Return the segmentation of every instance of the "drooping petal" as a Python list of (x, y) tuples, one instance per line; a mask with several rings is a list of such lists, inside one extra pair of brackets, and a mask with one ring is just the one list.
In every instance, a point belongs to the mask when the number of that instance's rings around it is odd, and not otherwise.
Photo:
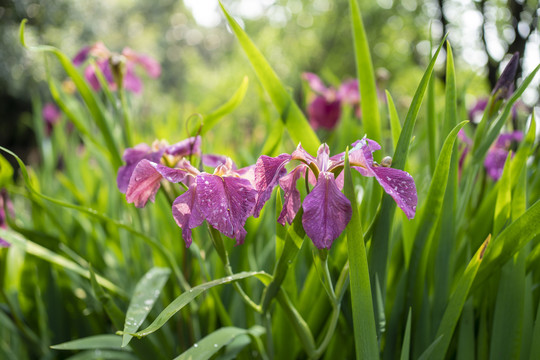
[(404, 171), (398, 169), (383, 167), (372, 167), (371, 170), (376, 179), (386, 192), (395, 200), (397, 204), (404, 212), (409, 219), (414, 218), (417, 204), (417, 193), (415, 183), (411, 175)]
[(148, 200), (154, 202), (156, 194), (160, 186), (160, 181), (164, 178), (170, 182), (177, 183), (184, 180), (187, 174), (184, 170), (166, 167), (166, 166), (143, 159), (138, 163), (131, 177), (126, 193), (126, 199), (128, 203), (134, 203), (136, 207), (140, 208), (145, 206)]
[(75, 66), (79, 66), (86, 61), (92, 48), (92, 46), (85, 46), (78, 52), (72, 60), (72, 61)]
[(173, 216), (177, 224), (182, 230), (182, 236), (185, 242), (187, 248), (192, 244), (192, 236), (191, 229), (195, 228), (203, 223), (204, 217), (201, 213), (197, 199), (196, 184), (193, 184), (185, 193), (181, 195), (173, 202), (172, 209)]
[(241, 244), (245, 237), (247, 231), (243, 228), (248, 217), (252, 215), (257, 196), (257, 191), (252, 188), (250, 182), (245, 179), (229, 176), (222, 177), (203, 173), (197, 177), (197, 197), (200, 210), (210, 225), (212, 226), (228, 237), (235, 238), (237, 244)]
[(495, 181), (499, 180), (502, 175), (507, 156), (508, 156), (508, 149), (494, 147), (489, 150), (484, 162), (484, 164), (487, 174)]
[(201, 139), (200, 135), (195, 137), (191, 137), (183, 140), (166, 148), (165, 152), (170, 155), (186, 157), (192, 154), (196, 154), (200, 153)]
[(127, 164), (119, 168), (117, 178), (117, 184), (120, 192), (125, 193), (127, 190), (131, 176), (138, 162), (144, 159), (157, 163), (163, 154), (163, 150), (152, 151), (152, 149), (148, 145), (143, 143), (138, 145), (133, 148), (126, 149), (123, 155), (123, 159)]
[(308, 116), (311, 127), (315, 130), (322, 128), (328, 130), (332, 130), (336, 126), (341, 115), (341, 104), (339, 99), (330, 99), (321, 95), (317, 95), (309, 105), (308, 110)]
[(262, 208), (271, 195), (273, 188), (277, 185), (280, 178), (286, 174), (285, 166), (291, 159), (291, 155), (287, 154), (282, 154), (275, 158), (264, 155), (257, 160), (255, 167), (254, 175), (256, 187), (258, 193), (257, 200), (254, 211), (254, 216), (258, 217)]
[(285, 225), (285, 221), (291, 224), (293, 221), (301, 205), (301, 197), (296, 185), (299, 178), (304, 176), (307, 166), (302, 164), (294, 168), (291, 172), (284, 176), (279, 180), (279, 184), (284, 192), (284, 196), (283, 207), (277, 221), (282, 225)]
[(316, 247), (320, 249), (324, 248), (329, 249), (334, 241), (343, 231), (350, 220), (352, 215), (352, 210), (350, 202), (339, 190), (336, 186), (333, 173), (321, 172), (316, 185), (303, 201), (303, 205), (304, 213), (302, 219), (303, 226), (306, 233), (311, 239)]

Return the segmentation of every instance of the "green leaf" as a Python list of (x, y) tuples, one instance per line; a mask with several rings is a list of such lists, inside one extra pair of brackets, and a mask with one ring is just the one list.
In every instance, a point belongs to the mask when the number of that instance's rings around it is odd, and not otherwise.
[(491, 238), (489, 235), (477, 251), (467, 266), (467, 267), (459, 279), (456, 287), (450, 298), (448, 305), (444, 314), (437, 332), (436, 338), (441, 340), (433, 347), (437, 350), (432, 353), (430, 359), (444, 359), (452, 338), (453, 333), (461, 314), (464, 305), (483, 258)]
[(287, 128), (292, 139), (295, 144), (302, 143), (302, 146), (310, 153), (315, 153), (320, 145), (320, 141), (315, 133), (308, 123), (305, 117), (300, 109), (279, 79), (277, 75), (259, 50), (240, 26), (229, 14), (221, 2), (220, 3), (221, 8), (232, 30), (238, 39), (258, 77), (280, 115), (281, 120)]
[(12, 181), (13, 175), (13, 169), (10, 163), (1, 155), (0, 156), (0, 188), (1, 188), (5, 187), (8, 183)]
[(410, 355), (410, 351), (411, 321), (411, 311), (412, 311), (409, 307), (409, 312), (408, 314), (405, 333), (404, 335), (400, 359), (403, 360), (409, 360)]
[(136, 333), (129, 335), (140, 337), (146, 336), (156, 331), (160, 328), (175, 314), (201, 294), (214, 287), (220, 285), (234, 282), (246, 278), (255, 277), (264, 282), (268, 280), (270, 276), (264, 272), (242, 272), (237, 274), (205, 283), (191, 288), (189, 291), (185, 292), (179, 296), (162, 311), (150, 326)]
[(265, 329), (257, 325), (247, 330), (235, 327), (224, 327), (219, 329), (208, 335), (179, 356), (174, 359), (177, 360), (205, 360), (210, 358), (222, 348), (233, 342), (237, 338), (244, 335), (249, 335), (253, 337), (258, 337), (265, 333)]
[(67, 342), (51, 346), (52, 349), (59, 350), (77, 350), (100, 349), (116, 349), (120, 350), (122, 341), (121, 337), (114, 335), (96, 335)]
[[(91, 277), (89, 271), (83, 268), (76, 263), (57, 254), (50, 250), (27, 239), (21, 235), (10, 230), (0, 228), (0, 237), (5, 239), (14, 246), (19, 247), (27, 253), (46, 261), (61, 267), (62, 268), (76, 273), (88, 279)], [(126, 292), (108, 280), (98, 275), (97, 280), (100, 285), (117, 294), (123, 297), (127, 297)]]
[(510, 163), (511, 157), (507, 152), (507, 157), (504, 166), (503, 173), (499, 181), (498, 191), (495, 206), (494, 219), (493, 234), (496, 235), (500, 232), (510, 219), (511, 213), (511, 180), (512, 176)]
[(122, 162), (118, 148), (108, 124), (105, 116), (103, 106), (69, 58), (58, 49), (54, 47), (45, 45), (37, 46), (27, 46), (24, 36), (25, 25), (28, 19), (23, 19), (20, 26), (20, 41), (22, 45), (30, 51), (51, 53), (56, 56), (66, 73), (71, 78), (77, 89), (81, 97), (87, 106), (91, 114), (103, 137), (110, 154), (113, 165), (115, 169), (119, 168), (122, 164)]
[(401, 130), (401, 125), (395, 105), (392, 97), (390, 93), (386, 89), (386, 95), (390, 120), (390, 124), (392, 136), (392, 140), (394, 147), (394, 152), (395, 150), (400, 136)]
[(133, 337), (128, 333), (136, 332), (145, 319), (152, 308), (168, 278), (171, 271), (167, 268), (160, 268), (154, 267), (148, 271), (138, 283), (136, 287), (126, 314), (126, 320), (124, 325), (122, 347), (125, 347)]
[(440, 342), (442, 338), (443, 337), (438, 337), (421, 355), (418, 359), (419, 360), (426, 360), (431, 359), (431, 355), (436, 347)]
[[(201, 130), (200, 135), (204, 135), (216, 125), (222, 118), (230, 113), (236, 109), (242, 102), (246, 94), (248, 88), (249, 82), (249, 78), (245, 76), (240, 86), (228, 101), (217, 109), (211, 113), (204, 117), (204, 124)], [(197, 134), (195, 130), (191, 135), (193, 136)]]
[(140, 359), (133, 354), (129, 352), (123, 351), (116, 351), (96, 349), (97, 350), (90, 350), (81, 352), (66, 359), (69, 360), (127, 360), (135, 360)]
[(362, 102), (361, 110), (362, 114), (362, 119), (370, 119), (363, 122), (365, 132), (369, 138), (374, 140), (380, 143), (382, 139), (381, 136), (381, 127), (376, 84), (375, 83), (375, 78), (371, 56), (359, 6), (357, 0), (351, 0), (349, 1), (355, 52), (356, 66), (359, 82), (359, 86)]
[(375, 359), (379, 358), (379, 351), (375, 321), (375, 315), (372, 300), (372, 296), (367, 258), (362, 229), (361, 220), (356, 200), (350, 167), (347, 148), (345, 154), (344, 177), (344, 192), (351, 203), (352, 211), (352, 217), (346, 229), (348, 250), (352, 310), (354, 335), (357, 359)]
[(534, 324), (534, 328), (532, 337), (530, 354), (529, 359), (532, 360), (539, 359), (540, 357), (540, 303), (539, 301), (538, 308), (536, 314), (536, 319)]

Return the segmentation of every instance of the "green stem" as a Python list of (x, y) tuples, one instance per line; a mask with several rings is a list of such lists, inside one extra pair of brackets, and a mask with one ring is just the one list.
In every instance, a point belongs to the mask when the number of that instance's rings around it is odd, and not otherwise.
[(132, 121), (129, 112), (126, 99), (124, 87), (119, 87), (118, 92), (120, 99), (122, 111), (123, 120), (124, 124), (124, 138), (125, 144), (127, 148), (132, 147), (133, 143), (132, 134)]

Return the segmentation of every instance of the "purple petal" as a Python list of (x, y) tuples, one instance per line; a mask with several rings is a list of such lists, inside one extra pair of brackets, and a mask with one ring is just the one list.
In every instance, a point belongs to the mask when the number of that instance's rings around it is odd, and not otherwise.
[(332, 130), (336, 126), (341, 115), (341, 104), (339, 99), (328, 100), (325, 96), (319, 95), (311, 102), (308, 108), (308, 115), (310, 124), (314, 130), (321, 128)]
[(290, 155), (292, 156), (291, 160), (299, 160), (307, 164), (308, 165), (313, 162), (317, 163), (316, 162), (316, 160), (313, 156), (303, 149), (303, 147), (299, 143), (296, 150)]
[(0, 247), (10, 247), (11, 245), (10, 243), (5, 240), (1, 238), (0, 239)]
[(100, 88), (100, 84), (95, 73), (95, 71), (92, 65), (88, 65), (85, 69), (84, 74), (85, 77), (88, 82), (95, 91), (98, 91)]
[(185, 157), (194, 154), (200, 153), (201, 139), (200, 135), (195, 137), (191, 137), (181, 141), (166, 148), (165, 153), (175, 156), (180, 156)]
[(341, 84), (340, 88), (338, 90), (337, 97), (344, 103), (352, 105), (358, 104), (360, 101), (360, 96), (359, 89), (358, 80), (350, 80)]
[(317, 166), (321, 172), (326, 172), (328, 169), (330, 161), (329, 156), (329, 148), (327, 144), (323, 142), (318, 149), (317, 154), (317, 160), (316, 162)]
[(235, 238), (237, 245), (242, 243), (247, 233), (243, 227), (248, 217), (252, 215), (257, 195), (257, 191), (252, 188), (248, 180), (230, 176), (223, 177), (203, 173), (197, 177), (197, 196), (200, 210), (208, 222), (212, 226), (228, 237)]
[(506, 133), (500, 134), (496, 141), (495, 146), (495, 147), (503, 149), (509, 149), (513, 141), (519, 142), (523, 140), (523, 132), (519, 131), (515, 131), (511, 133)]
[(148, 145), (143, 143), (138, 145), (133, 148), (126, 149), (123, 155), (123, 159), (127, 164), (119, 168), (117, 178), (117, 184), (119, 189), (121, 193), (126, 193), (129, 183), (131, 177), (133, 172), (139, 161), (146, 159), (152, 162), (157, 163), (160, 159), (163, 153), (163, 150), (158, 150), (154, 152), (152, 150)]
[(371, 170), (377, 180), (386, 192), (395, 200), (397, 204), (404, 212), (409, 219), (414, 218), (417, 204), (417, 193), (414, 181), (411, 175), (404, 171), (398, 169), (383, 167), (372, 167)]
[(304, 213), (302, 219), (303, 226), (307, 234), (311, 239), (316, 247), (320, 249), (324, 248), (329, 249), (334, 241), (343, 231), (350, 220), (352, 215), (352, 210), (350, 202), (339, 190), (336, 186), (333, 173), (321, 172), (318, 178), (317, 184), (304, 200), (303, 205)]
[(284, 192), (284, 196), (283, 207), (277, 221), (282, 225), (285, 225), (285, 221), (291, 224), (301, 205), (301, 197), (296, 185), (299, 178), (304, 175), (307, 166), (303, 164), (299, 165), (288, 174), (284, 176), (279, 180), (279, 184)]
[[(210, 167), (214, 167), (214, 168), (222, 164), (225, 164), (227, 157), (223, 155), (207, 154), (203, 154), (202, 157), (202, 161), (204, 165)], [(232, 168), (236, 169), (236, 165), (234, 163)]]
[(257, 202), (254, 211), (254, 217), (258, 217), (262, 208), (271, 195), (273, 189), (277, 184), (280, 178), (286, 174), (285, 166), (291, 159), (291, 155), (286, 154), (282, 154), (275, 158), (264, 155), (257, 160), (254, 173), (256, 188), (258, 193)]
[[(486, 98), (482, 98), (478, 100), (477, 100), (473, 107), (470, 109), (468, 115), (469, 115), (469, 119), (475, 123), (479, 123), (482, 115), (488, 103), (488, 99)], [(462, 131), (464, 130), (460, 130), (460, 134)]]
[(321, 95), (325, 93), (327, 90), (327, 88), (322, 81), (316, 74), (308, 72), (306, 72), (302, 74), (302, 78), (308, 82), (308, 84), (313, 91)]
[(171, 168), (144, 159), (138, 163), (131, 177), (126, 193), (126, 199), (128, 203), (134, 203), (136, 207), (140, 208), (145, 206), (148, 200), (154, 202), (156, 194), (160, 186), (161, 179), (165, 178), (167, 180), (174, 183), (177, 183), (184, 180), (187, 174), (184, 170)]
[(202, 224), (204, 220), (204, 217), (201, 212), (198, 204), (197, 197), (196, 185), (192, 185), (185, 193), (181, 195), (173, 202), (172, 209), (173, 216), (177, 224), (182, 230), (182, 236), (188, 248), (192, 242), (192, 236), (191, 229), (196, 227)]
[(509, 98), (512, 94), (514, 89), (514, 82), (519, 64), (519, 52), (515, 52), (503, 71), (500, 76), (491, 94), (496, 95), (496, 99), (505, 99)]
[(89, 54), (93, 47), (91, 46), (85, 46), (78, 52), (72, 60), (72, 61), (75, 66), (79, 66), (88, 58)]
[(499, 180), (502, 175), (507, 156), (508, 156), (508, 150), (501, 148), (493, 148), (488, 151), (485, 159), (484, 164), (488, 175), (495, 181)]
[(125, 89), (134, 93), (139, 94), (142, 90), (143, 87), (142, 82), (138, 76), (135, 73), (134, 69), (128, 65), (123, 81), (123, 85)]
[(158, 77), (161, 73), (161, 67), (159, 63), (154, 59), (149, 56), (142, 54), (136, 52), (131, 49), (127, 47), (123, 49), (122, 54), (131, 61), (140, 65), (144, 68), (148, 75), (154, 78)]

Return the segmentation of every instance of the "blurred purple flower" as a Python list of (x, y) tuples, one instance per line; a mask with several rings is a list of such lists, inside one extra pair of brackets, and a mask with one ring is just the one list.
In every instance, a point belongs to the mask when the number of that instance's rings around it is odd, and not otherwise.
[[(324, 144), (319, 147), (316, 158), (309, 154), (299, 145), (292, 154), (282, 154), (275, 158), (262, 155), (258, 160), (255, 167), (255, 181), (258, 194), (258, 200), (254, 212), (256, 217), (265, 201), (267, 201), (273, 188), (279, 183), (284, 192), (284, 199), (283, 208), (278, 219), (279, 224), (291, 223), (302, 205), (304, 211), (302, 222), (307, 235), (311, 238), (315, 246), (320, 249), (330, 248), (333, 242), (343, 231), (351, 218), (352, 212), (350, 202), (341, 192), (343, 185), (344, 152), (330, 157), (328, 145)], [(405, 213), (410, 220), (415, 216), (417, 201), (417, 193), (413, 178), (407, 173), (401, 170), (380, 166), (374, 162), (372, 153), (381, 148), (375, 141), (366, 138), (356, 141), (349, 153), (351, 167), (360, 172), (363, 176), (374, 177), (388, 194), (393, 197), (397, 204)], [(300, 193), (296, 187), (296, 181), (307, 172), (310, 183), (314, 184), (312, 191), (307, 195), (302, 203)], [(303, 162), (285, 175), (284, 166), (293, 159)]]
[[(117, 86), (113, 72), (111, 61), (113, 59), (120, 62), (125, 61), (125, 73), (123, 76), (123, 85), (126, 90), (136, 93), (140, 93), (143, 87), (140, 79), (135, 72), (135, 65), (141, 66), (147, 73), (150, 77), (155, 78), (159, 76), (161, 72), (161, 66), (156, 60), (146, 55), (138, 53), (129, 48), (124, 48), (120, 56), (109, 51), (101, 41), (91, 46), (86, 46), (79, 51), (73, 59), (74, 65), (79, 66), (85, 62), (90, 57), (95, 57), (97, 65), (112, 89), (115, 90)], [(86, 79), (96, 91), (100, 89), (100, 84), (93, 66), (88, 65), (84, 72)]]
[[(0, 228), (7, 229), (7, 223), (6, 219), (7, 215), (5, 211), (6, 207), (12, 218), (14, 216), (14, 212), (13, 205), (8, 196), (6, 189), (1, 189), (0, 192)], [(0, 247), (9, 247), (11, 244), (2, 238), (0, 238)]]
[(42, 110), (42, 117), (45, 123), (45, 127), (46, 135), (49, 136), (52, 132), (54, 126), (60, 121), (61, 113), (57, 106), (50, 102), (46, 103)]
[[(496, 182), (501, 176), (504, 169), (504, 165), (510, 149), (513, 142), (521, 142), (523, 139), (523, 133), (520, 131), (515, 131), (511, 133), (501, 133), (489, 150), (484, 161), (484, 166), (488, 175)], [(460, 174), (466, 156), (473, 144), (472, 140), (467, 136), (462, 129), (458, 134), (460, 140), (464, 144), (459, 162), (459, 168)], [(514, 153), (512, 152), (511, 156), (513, 157)]]
[[(474, 123), (478, 123), (480, 122), (483, 115), (485, 109), (488, 103), (488, 99), (486, 98), (479, 98), (474, 105), (469, 111), (468, 116), (469, 114), (469, 119)], [(461, 129), (460, 134), (462, 130)]]
[(501, 99), (508, 99), (512, 94), (514, 90), (514, 82), (519, 64), (519, 52), (515, 52), (512, 57), (501, 74), (492, 91), (491, 95), (494, 96), (496, 100)]
[(352, 80), (344, 82), (337, 91), (334, 87), (326, 87), (320, 78), (315, 74), (307, 72), (302, 74), (302, 78), (307, 81), (310, 87), (316, 95), (308, 106), (308, 114), (310, 123), (313, 129), (323, 128), (329, 130), (333, 129), (337, 124), (341, 115), (341, 107), (342, 103), (354, 106), (359, 104), (360, 99), (357, 80)]

